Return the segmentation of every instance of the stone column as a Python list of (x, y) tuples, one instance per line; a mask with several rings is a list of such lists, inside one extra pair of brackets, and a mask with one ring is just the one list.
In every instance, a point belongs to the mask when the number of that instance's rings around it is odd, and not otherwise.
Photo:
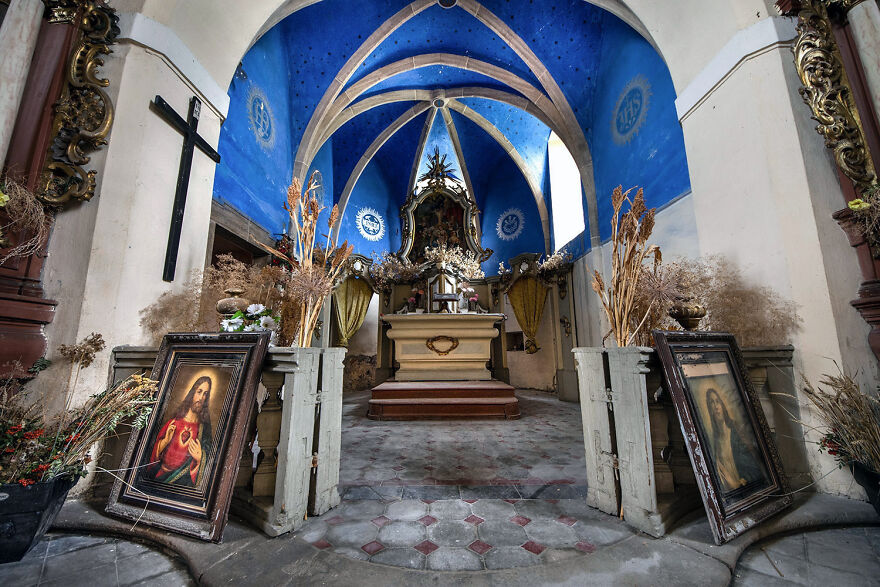
[(5, 160), (34, 51), (39, 33), (44, 7), (42, 0), (12, 0), (11, 4), (0, 28), (0, 65), (0, 102), (0, 167)]
[(880, 8), (875, 0), (860, 2), (849, 11), (847, 18), (850, 24), (853, 36), (862, 65), (873, 108), (876, 115), (880, 118)]

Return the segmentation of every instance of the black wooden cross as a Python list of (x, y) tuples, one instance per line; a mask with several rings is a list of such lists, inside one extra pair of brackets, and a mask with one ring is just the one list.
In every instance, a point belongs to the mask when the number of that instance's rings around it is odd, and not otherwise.
[(195, 96), (191, 97), (187, 120), (182, 119), (162, 97), (157, 94), (152, 104), (159, 115), (183, 134), (184, 139), (169, 234), (163, 273), (163, 280), (170, 282), (174, 280), (181, 232), (193, 156), (195, 146), (217, 163), (220, 163), (220, 156), (197, 132), (201, 105), (201, 101)]

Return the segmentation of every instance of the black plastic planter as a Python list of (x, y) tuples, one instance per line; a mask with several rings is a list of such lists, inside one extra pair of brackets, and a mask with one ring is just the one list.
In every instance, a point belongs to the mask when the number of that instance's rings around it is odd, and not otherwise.
[(49, 481), (38, 483), (24, 487), (17, 483), (0, 485), (0, 564), (19, 561), (43, 536), (52, 524), (65, 500), (68, 493), (77, 480), (66, 477), (56, 477)]
[(852, 464), (852, 471), (855, 479), (865, 490), (868, 496), (869, 501), (876, 511), (880, 516), (880, 473), (865, 467), (862, 463), (853, 461)]

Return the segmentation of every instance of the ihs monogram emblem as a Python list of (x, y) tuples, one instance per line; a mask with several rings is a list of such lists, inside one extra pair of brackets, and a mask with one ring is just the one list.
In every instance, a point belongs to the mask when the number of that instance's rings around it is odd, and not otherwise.
[(499, 217), (496, 223), (496, 233), (499, 238), (506, 241), (511, 241), (515, 239), (522, 233), (524, 226), (524, 214), (519, 208), (511, 208), (504, 211)]
[(651, 87), (645, 76), (637, 75), (623, 89), (618, 99), (611, 122), (611, 132), (614, 142), (619, 145), (626, 145), (638, 132), (646, 118), (651, 95)]
[(266, 150), (270, 150), (274, 147), (275, 139), (275, 124), (274, 115), (272, 111), (267, 98), (262, 90), (255, 86), (252, 86), (249, 92), (247, 102), (247, 110), (251, 128), (258, 143)]

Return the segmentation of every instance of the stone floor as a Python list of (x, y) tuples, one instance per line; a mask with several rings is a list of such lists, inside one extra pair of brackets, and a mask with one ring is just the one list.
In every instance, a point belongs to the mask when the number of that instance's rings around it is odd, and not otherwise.
[(0, 585), (21, 587), (57, 585), (99, 587), (143, 584), (167, 587), (196, 585), (182, 561), (141, 543), (107, 537), (50, 533), (19, 562), (0, 565)]
[[(395, 421), (375, 421), (366, 418), (369, 390), (345, 394), (343, 413), (342, 453), (340, 483), (345, 486), (397, 487), (454, 486), (507, 486), (586, 485), (586, 468), (579, 405), (559, 401), (556, 395), (537, 391), (517, 390), (522, 419)], [(443, 490), (437, 490), (435, 500), (459, 496)], [(411, 490), (406, 497), (431, 498), (431, 494), (416, 495)], [(515, 491), (497, 497), (521, 497)]]
[(738, 587), (771, 587), (775, 585), (813, 585), (823, 587), (875, 586), (880, 585), (880, 526), (820, 530), (770, 538), (755, 544), (745, 551), (737, 563), (732, 584)]
[(308, 542), (318, 549), (326, 549), (353, 558), (391, 566), (442, 571), (473, 571), (502, 569), (552, 563), (572, 557), (587, 556), (602, 548), (638, 534), (617, 519), (586, 506), (582, 499), (493, 499), (417, 500), (399, 499), (394, 500), (351, 500), (321, 517), (312, 519), (293, 536)]
[[(541, 392), (517, 391), (523, 414), (522, 420), (382, 422), (365, 419), (367, 393), (345, 394), (341, 483), (342, 504), (320, 517), (312, 518), (296, 532), (271, 539), (232, 516), (220, 544), (208, 543), (110, 517), (103, 512), (105, 503), (68, 500), (55, 524), (69, 535), (52, 534), (21, 562), (0, 566), (0, 585), (87, 584), (92, 587), (140, 582), (150, 585), (219, 584), (280, 585), (351, 585), (366, 586), (445, 584), (494, 587), (552, 585), (728, 585), (820, 584), (838, 587), (867, 584), (880, 585), (877, 553), (880, 529), (863, 526), (880, 522), (870, 505), (833, 496), (799, 494), (793, 507), (725, 545), (715, 545), (703, 510), (691, 512), (666, 538), (654, 539), (633, 530), (620, 520), (585, 506), (585, 468), (579, 408)], [(803, 533), (810, 528), (828, 523), (864, 527)], [(180, 560), (166, 556), (165, 551), (179, 554)], [(127, 540), (143, 540), (152, 547)], [(798, 532), (783, 538), (767, 537)]]

